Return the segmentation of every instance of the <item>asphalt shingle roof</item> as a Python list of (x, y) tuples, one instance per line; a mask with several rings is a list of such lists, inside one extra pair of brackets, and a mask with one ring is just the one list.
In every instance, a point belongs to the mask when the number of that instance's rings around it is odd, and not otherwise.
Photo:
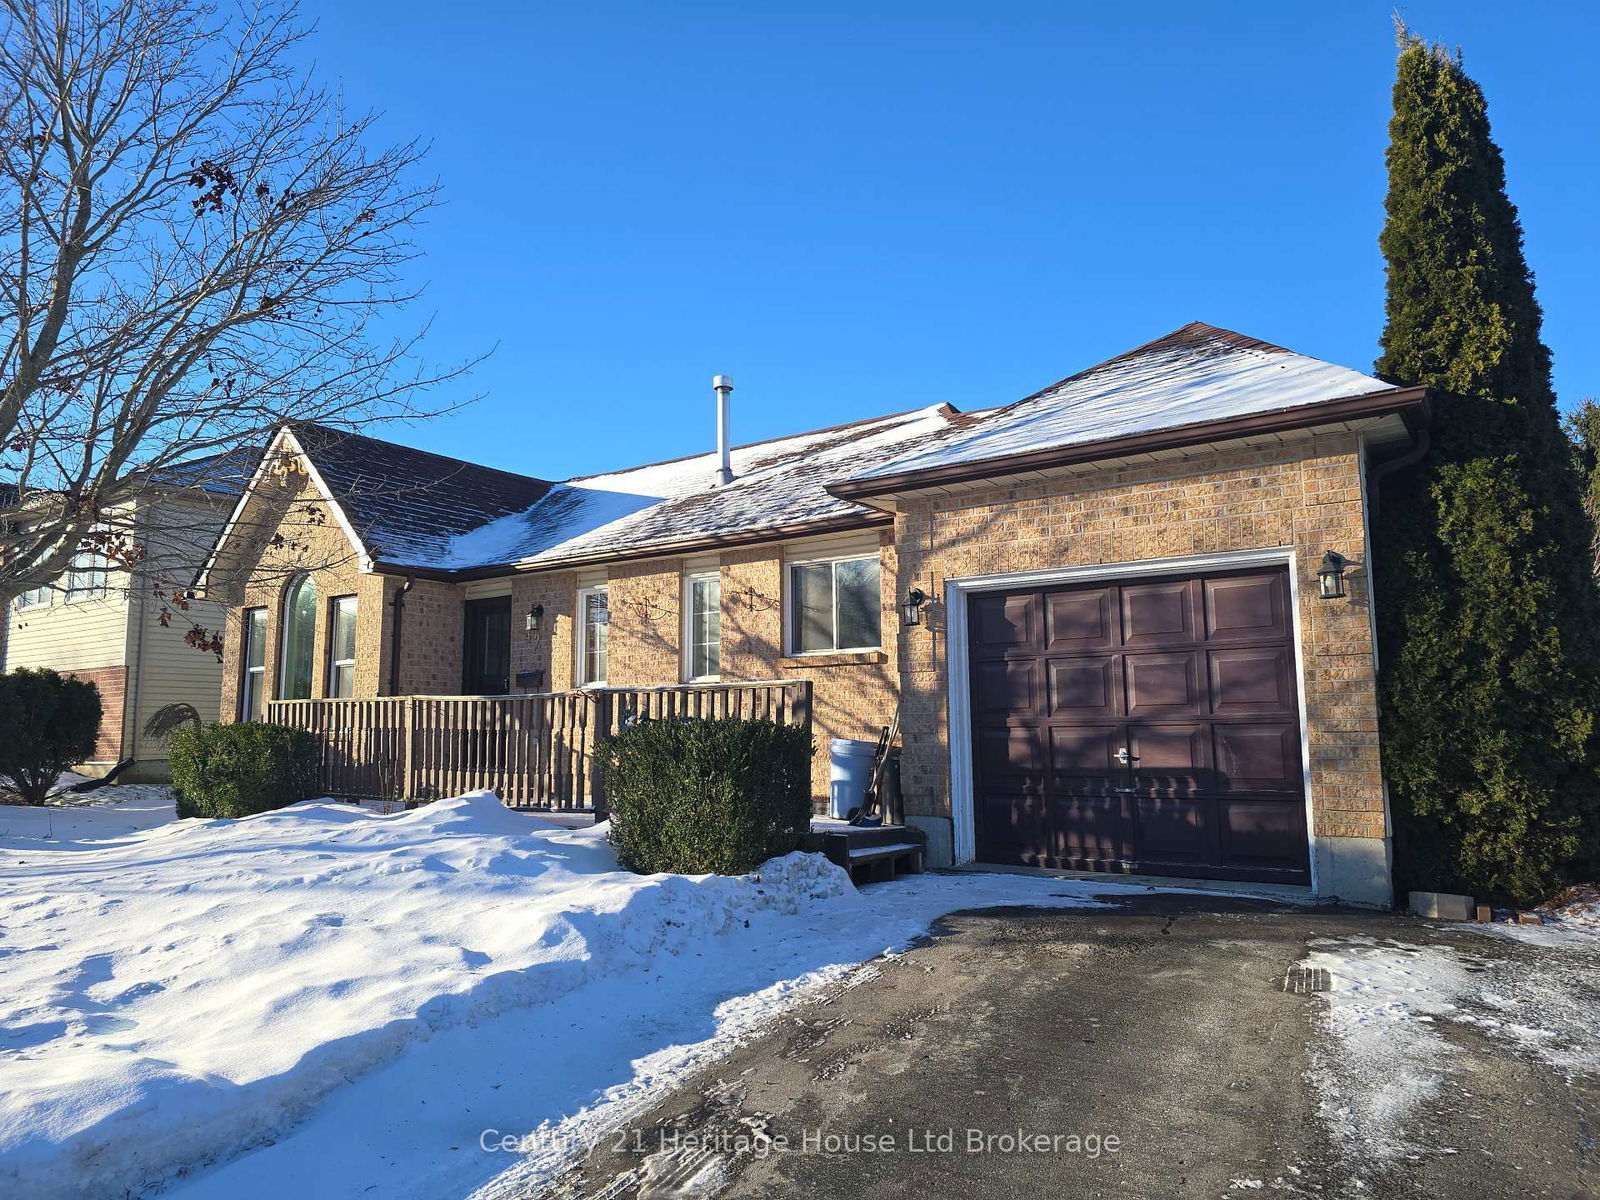
[(549, 481), (503, 471), (313, 423), (299, 422), (288, 426), (373, 559), (403, 565), (427, 565), (440, 559), (454, 538), (504, 516), (529, 509), (553, 487)]

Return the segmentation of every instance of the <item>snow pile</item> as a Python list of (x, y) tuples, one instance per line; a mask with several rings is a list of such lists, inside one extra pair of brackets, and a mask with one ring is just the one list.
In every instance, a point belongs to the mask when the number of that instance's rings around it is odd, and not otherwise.
[(1585, 885), (1567, 889), (1538, 911), (1546, 921), (1561, 931), (1600, 939), (1600, 886)]
[[(581, 987), (649, 968), (708, 969), (702, 951), (727, 932), (861, 903), (842, 872), (815, 855), (792, 855), (743, 878), (632, 875), (619, 870), (600, 827), (570, 831), (505, 809), (491, 793), (476, 793), (389, 817), (334, 803), (314, 803), (236, 821), (177, 821), (109, 843), (0, 841), (7, 868), (0, 882), (0, 950), (7, 982), (0, 1003), (0, 1194), (47, 1198), (134, 1194), (184, 1166), (210, 1162), (272, 1139), (334, 1089), (392, 1059), (413, 1042), (520, 1007), (550, 1003)], [(621, 1016), (641, 1006), (637, 983), (595, 996)]]

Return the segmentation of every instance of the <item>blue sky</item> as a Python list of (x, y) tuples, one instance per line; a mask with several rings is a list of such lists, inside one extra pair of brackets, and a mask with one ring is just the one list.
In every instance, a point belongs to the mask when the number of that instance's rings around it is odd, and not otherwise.
[[(1196, 318), (1368, 371), (1382, 319), (1381, 208), (1394, 47), (1388, 2), (1079, 4), (1024, 0), (499, 3), (343, 0), (314, 6), (316, 71), (354, 106), (382, 109), (391, 138), (424, 137), (448, 201), (419, 233), (432, 357), (457, 361), (493, 347), (492, 358), (438, 399), (484, 396), (467, 410), (381, 436), (531, 474), (560, 477), (710, 449), (714, 437), (710, 375), (733, 374), (736, 440), (745, 441), (945, 401), (967, 409), (1003, 403)], [(1538, 283), (1563, 406), (1600, 391), (1600, 341), (1595, 337), (1600, 129), (1592, 66), (1600, 45), (1600, 5), (1438, 1), (1399, 6), (1417, 32), (1464, 48), (1468, 70), (1485, 86)]]

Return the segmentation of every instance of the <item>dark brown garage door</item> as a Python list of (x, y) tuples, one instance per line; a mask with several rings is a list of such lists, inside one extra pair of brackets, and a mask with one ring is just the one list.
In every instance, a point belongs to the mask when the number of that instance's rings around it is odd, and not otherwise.
[(977, 856), (980, 861), (1060, 868), (1310, 883), (1290, 604), (1286, 570), (1271, 570), (982, 595), (969, 603)]

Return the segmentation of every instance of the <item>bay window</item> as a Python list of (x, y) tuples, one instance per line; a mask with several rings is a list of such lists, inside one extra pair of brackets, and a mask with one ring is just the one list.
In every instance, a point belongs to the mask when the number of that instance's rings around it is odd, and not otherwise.
[(258, 607), (245, 610), (242, 621), (241, 674), (239, 693), (239, 719), (243, 721), (259, 721), (262, 716), (266, 679), (265, 655), (267, 624), (267, 609)]
[(279, 698), (287, 700), (307, 699), (311, 698), (314, 655), (315, 631), (317, 620), (317, 590), (310, 576), (302, 575), (292, 582), (285, 595), (281, 628), (282, 649), (279, 679)]

